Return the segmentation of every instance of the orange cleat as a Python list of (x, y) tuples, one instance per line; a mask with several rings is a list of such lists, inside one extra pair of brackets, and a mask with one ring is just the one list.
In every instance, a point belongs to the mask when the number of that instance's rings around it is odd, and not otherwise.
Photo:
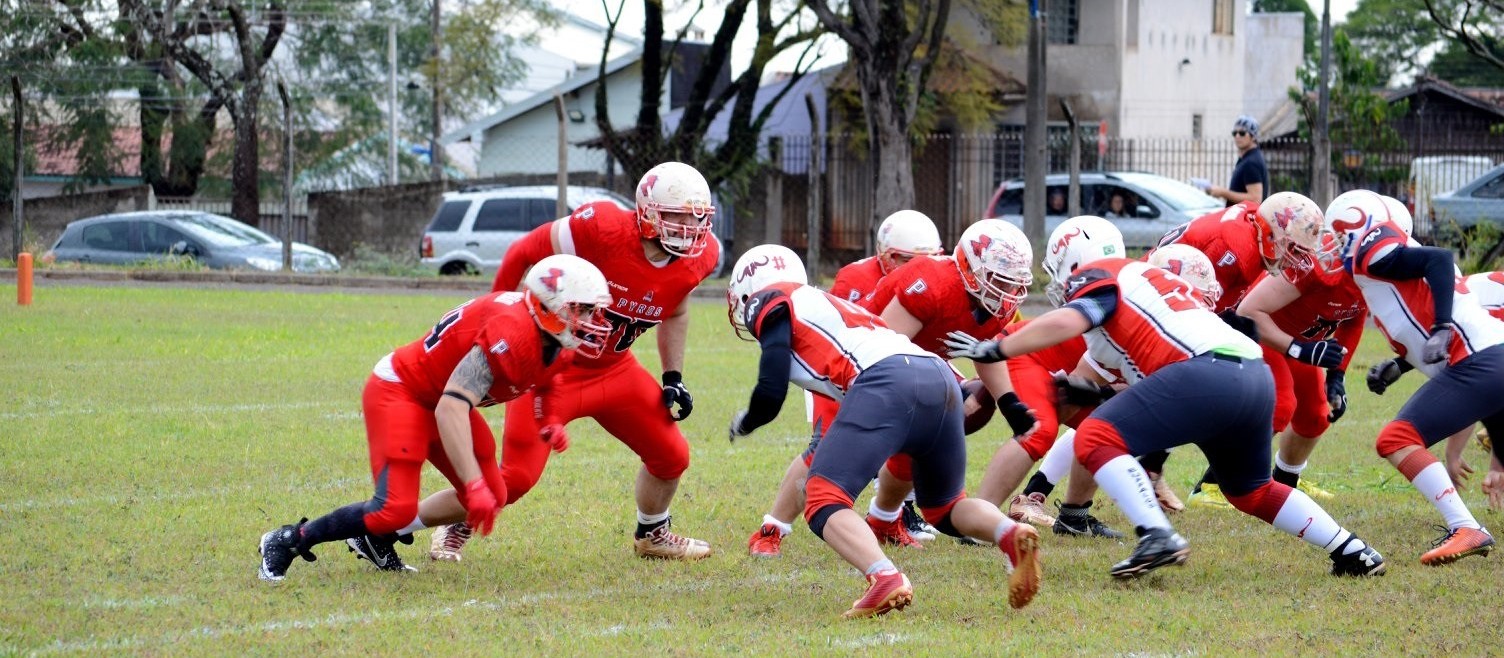
[(895, 570), (867, 576), (869, 585), (864, 596), (853, 603), (852, 608), (841, 615), (847, 619), (862, 618), (881, 615), (893, 610), (900, 610), (912, 603), (913, 597), (913, 589), (911, 583), (902, 572)]
[(868, 515), (865, 520), (881, 544), (909, 547), (922, 550), (924, 546), (908, 532), (903, 523), (901, 518), (893, 521), (882, 521)]
[(1495, 542), (1486, 529), (1458, 528), (1451, 530), (1447, 530), (1445, 534), (1433, 543), (1434, 548), (1421, 556), (1421, 563), (1430, 566), (1438, 566), (1450, 563), (1471, 555), (1489, 555)]
[(1039, 533), (1033, 526), (1020, 523), (1005, 533), (997, 545), (1008, 559), (1009, 579), (1009, 603), (1014, 608), (1022, 608), (1030, 603), (1039, 590), (1042, 577), (1042, 564), (1039, 557)]
[(759, 530), (751, 536), (748, 542), (749, 555), (756, 557), (781, 557), (781, 541), (783, 537), (778, 527), (771, 524), (763, 524)]

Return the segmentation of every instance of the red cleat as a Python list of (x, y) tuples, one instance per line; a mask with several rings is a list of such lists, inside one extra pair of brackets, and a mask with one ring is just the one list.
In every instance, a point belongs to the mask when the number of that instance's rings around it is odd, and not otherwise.
[(913, 597), (913, 588), (906, 576), (900, 571), (895, 570), (867, 576), (869, 585), (863, 597), (853, 603), (852, 608), (843, 614), (843, 618), (851, 619), (881, 615), (893, 610), (900, 610), (912, 603)]
[(1042, 564), (1039, 557), (1039, 533), (1033, 526), (1020, 523), (1005, 533), (997, 545), (1007, 557), (1010, 574), (1009, 581), (1009, 603), (1014, 608), (1022, 608), (1030, 603), (1039, 590), (1042, 574)]
[(771, 524), (764, 524), (759, 530), (751, 536), (748, 542), (749, 555), (756, 557), (781, 557), (781, 541), (783, 537), (778, 527)]
[(903, 523), (901, 517), (893, 521), (882, 521), (868, 514), (866, 521), (879, 542), (886, 545), (892, 545), (908, 547), (922, 550), (924, 546), (908, 532)]
[(1471, 555), (1479, 555), (1488, 556), (1496, 542), (1486, 530), (1469, 528), (1450, 530), (1433, 544), (1436, 547), (1421, 556), (1422, 565), (1438, 566), (1450, 563)]

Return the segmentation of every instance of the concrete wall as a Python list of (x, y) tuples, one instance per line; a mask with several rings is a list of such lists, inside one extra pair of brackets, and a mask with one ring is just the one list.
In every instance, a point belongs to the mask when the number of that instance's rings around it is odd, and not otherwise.
[[(56, 242), (67, 224), (75, 220), (98, 215), (143, 210), (150, 208), (152, 193), (149, 185), (136, 187), (109, 189), (69, 195), (25, 199), (22, 210), (24, 223), (22, 242), (23, 250), (32, 250), (39, 256)], [(0, 258), (9, 259), (13, 254), (12, 240), (15, 227), (11, 203), (6, 203), (0, 210)]]
[(1226, 138), (1235, 117), (1246, 111), (1243, 103), (1246, 8), (1241, 1), (1232, 2), (1233, 34), (1213, 34), (1213, 2), (1192, 0), (1128, 0), (1129, 9), (1137, 4), (1137, 47), (1125, 51), (1122, 78), (1122, 112), (1116, 135), (1129, 138), (1193, 137), (1194, 116), (1201, 116), (1202, 138)]
[[(479, 176), (550, 173), (557, 170), (557, 118), (552, 102), (543, 104), (486, 131), (477, 168)], [(608, 112), (613, 125), (620, 129), (635, 122), (641, 90), (641, 62), (624, 67), (607, 78)], [(585, 121), (579, 124), (566, 119), (567, 141), (572, 144), (597, 137), (595, 103), (597, 84), (591, 83), (564, 97), (566, 110), (578, 109), (585, 114)], [(570, 146), (567, 155), (571, 170), (595, 171), (603, 168), (604, 154), (601, 150)], [(667, 88), (661, 106), (667, 109)]]
[(1288, 99), (1288, 88), (1299, 86), (1298, 73), (1304, 61), (1304, 16), (1300, 13), (1257, 13), (1249, 15), (1247, 23), (1247, 38), (1248, 54), (1244, 61), (1244, 104), (1246, 113), (1262, 121), (1267, 120), (1276, 108)]

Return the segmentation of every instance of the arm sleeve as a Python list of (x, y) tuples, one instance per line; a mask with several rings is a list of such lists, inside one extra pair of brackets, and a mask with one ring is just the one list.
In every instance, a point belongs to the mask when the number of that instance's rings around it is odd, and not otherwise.
[(1347, 350), (1341, 364), (1338, 369), (1346, 372), (1360, 342), (1367, 317), (1366, 312), (1356, 317), (1342, 322), (1335, 333), (1334, 338)]
[(1368, 264), (1367, 271), (1379, 277), (1391, 280), (1402, 280), (1424, 278), (1431, 289), (1434, 308), (1434, 324), (1438, 325), (1451, 322), (1455, 284), (1452, 253), (1448, 250), (1434, 247), (1398, 247)]
[(786, 309), (780, 306), (768, 310), (759, 324), (758, 340), (761, 346), (758, 381), (752, 392), (745, 416), (742, 421), (742, 429), (749, 432), (770, 422), (777, 416), (786, 397), (789, 383), (792, 357), (792, 328)]
[(499, 267), (492, 288), (492, 292), (513, 291), (518, 289), (525, 273), (532, 265), (553, 253), (551, 231), (553, 223), (549, 222), (530, 231), (527, 235), (513, 243), (505, 254)]
[(1086, 318), (1093, 328), (1100, 326), (1115, 312), (1118, 301), (1117, 290), (1115, 286), (1101, 286), (1075, 297), (1062, 308), (1070, 308), (1079, 312)]

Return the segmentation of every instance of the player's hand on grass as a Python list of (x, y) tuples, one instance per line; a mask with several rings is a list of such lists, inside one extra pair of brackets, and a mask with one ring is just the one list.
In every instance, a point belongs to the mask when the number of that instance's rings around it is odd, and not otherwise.
[(1369, 369), (1366, 379), (1369, 390), (1376, 394), (1381, 395), (1407, 371), (1411, 369), (1410, 365), (1398, 356), (1378, 363)]
[(951, 331), (944, 340), (945, 345), (949, 348), (948, 354), (949, 358), (966, 358), (981, 363), (994, 363), (1002, 361), (1007, 358), (1001, 351), (1000, 343), (996, 340), (980, 340), (962, 331)]
[(500, 506), (490, 487), (482, 476), (466, 483), (464, 504), (467, 512), (466, 523), (472, 530), (483, 536), (490, 534), (493, 528), (495, 520), (500, 510)]
[(1328, 416), (1328, 422), (1335, 422), (1344, 415), (1348, 405), (1347, 396), (1345, 390), (1345, 371), (1330, 368), (1326, 373), (1326, 397), (1330, 408)]
[(1448, 474), (1455, 487), (1461, 488), (1474, 472), (1474, 469), (1459, 455), (1454, 458), (1449, 455), (1446, 464)]
[[(685, 420), (691, 413), (693, 408), (693, 399), (682, 380), (682, 374), (678, 371), (664, 371), (662, 375), (662, 397), (663, 405), (669, 409), (671, 417), (677, 421)], [(677, 403), (678, 409), (674, 408)]]
[(1486, 475), (1482, 483), (1482, 491), (1488, 495), (1488, 504), (1492, 509), (1499, 510), (1504, 510), (1504, 471), (1491, 470)]

